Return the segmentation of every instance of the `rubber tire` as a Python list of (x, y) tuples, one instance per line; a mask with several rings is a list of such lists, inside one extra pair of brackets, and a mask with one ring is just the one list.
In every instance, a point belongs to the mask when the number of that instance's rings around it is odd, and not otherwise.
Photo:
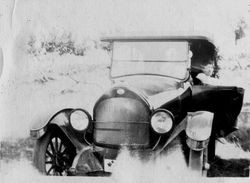
[(189, 161), (189, 168), (192, 170), (197, 171), (197, 174), (199, 171), (201, 176), (202, 175), (203, 161), (203, 151), (195, 151), (191, 149), (190, 148)]
[(43, 174), (46, 175), (45, 162), (45, 158), (46, 150), (50, 141), (54, 136), (58, 136), (60, 139), (64, 141), (67, 146), (71, 149), (72, 149), (72, 154), (70, 155), (73, 163), (73, 160), (76, 154), (76, 149), (70, 141), (60, 130), (50, 129), (39, 139), (36, 142), (35, 148), (34, 150), (33, 163), (36, 168)]

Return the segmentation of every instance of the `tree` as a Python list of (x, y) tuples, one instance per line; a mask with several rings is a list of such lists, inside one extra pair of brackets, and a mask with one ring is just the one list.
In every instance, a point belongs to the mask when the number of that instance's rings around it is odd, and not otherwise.
[(246, 20), (240, 19), (239, 23), (238, 23), (234, 32), (235, 34), (235, 44), (237, 44), (237, 41), (245, 36), (245, 30), (247, 27), (247, 25), (245, 21)]

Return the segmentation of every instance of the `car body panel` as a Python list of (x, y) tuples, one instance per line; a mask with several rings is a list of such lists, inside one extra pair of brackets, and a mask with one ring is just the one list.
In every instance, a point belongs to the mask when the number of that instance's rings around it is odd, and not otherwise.
[(79, 150), (86, 146), (86, 142), (83, 140), (82, 135), (83, 134), (77, 133), (72, 129), (69, 124), (69, 119), (68, 117), (69, 113), (74, 109), (65, 109), (58, 112), (54, 115), (45, 123), (39, 125), (39, 123), (33, 126), (30, 130), (30, 136), (34, 139), (38, 139), (42, 137), (46, 132), (48, 130), (51, 128), (52, 130), (56, 127), (63, 131), (63, 132), (69, 139), (75, 147)]
[(244, 89), (238, 87), (232, 86), (217, 86), (208, 85), (204, 86), (194, 86), (192, 94), (192, 104), (190, 107), (190, 111), (204, 110), (209, 111), (215, 113), (214, 125), (213, 130), (220, 136), (226, 136), (231, 132), (237, 129), (237, 116), (239, 115), (243, 103)]

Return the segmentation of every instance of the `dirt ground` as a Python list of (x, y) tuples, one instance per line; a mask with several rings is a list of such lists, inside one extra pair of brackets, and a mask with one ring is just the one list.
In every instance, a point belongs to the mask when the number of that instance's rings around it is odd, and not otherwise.
[[(35, 141), (29, 138), (21, 138), (23, 139), (13, 140), (6, 140), (1, 142), (0, 157), (0, 161), (7, 163), (7, 164), (12, 162), (16, 160), (19, 161), (27, 160), (30, 164), (32, 161), (33, 154), (33, 150), (35, 143)], [(249, 177), (249, 172), (250, 160), (241, 158), (239, 159), (223, 159), (218, 156), (216, 156), (213, 164), (211, 164), (211, 168), (208, 172), (208, 177)]]

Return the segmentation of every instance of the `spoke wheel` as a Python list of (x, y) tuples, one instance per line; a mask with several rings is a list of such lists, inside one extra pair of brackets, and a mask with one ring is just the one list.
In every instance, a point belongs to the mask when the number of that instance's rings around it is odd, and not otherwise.
[(34, 164), (38, 169), (38, 170), (44, 174), (48, 175), (57, 176), (66, 176), (69, 168), (71, 167), (74, 158), (76, 154), (76, 149), (62, 132), (52, 130), (54, 131), (48, 131), (42, 138), (37, 141), (34, 154)]

